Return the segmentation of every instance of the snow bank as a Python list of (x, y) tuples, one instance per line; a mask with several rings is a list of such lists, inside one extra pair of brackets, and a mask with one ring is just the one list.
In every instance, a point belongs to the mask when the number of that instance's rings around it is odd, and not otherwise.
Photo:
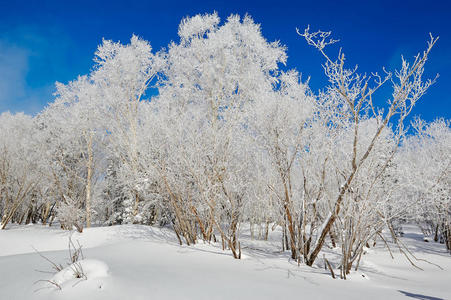
[(54, 275), (50, 280), (58, 285), (59, 285), (63, 290), (65, 286), (77, 284), (80, 280), (90, 280), (98, 278), (107, 277), (108, 275), (108, 268), (107, 264), (99, 260), (91, 259), (85, 259), (74, 263), (68, 266), (59, 272)]
[(62, 230), (57, 226), (30, 225), (22, 226), (11, 224), (7, 230), (0, 230), (0, 257), (5, 256), (29, 253), (35, 253), (35, 249), (40, 252), (66, 250), (68, 249), (68, 240), (70, 236), (73, 242), (79, 242), (83, 247), (83, 249), (91, 248), (123, 241), (139, 239), (140, 240), (145, 240), (176, 241), (176, 238), (169, 229), (158, 229), (147, 226), (124, 225), (120, 225), (104, 227), (97, 227), (85, 228), (82, 233), (75, 231), (68, 231)]
[[(79, 235), (71, 237), (75, 241), (80, 241), (85, 259), (80, 262), (88, 280), (75, 279), (70, 266), (54, 276), (34, 270), (50, 271), (51, 265), (31, 249), (30, 253), (0, 256), (0, 299), (15, 300), (56, 299), (60, 300), (79, 299), (100, 300), (125, 299), (129, 300), (168, 299), (247, 299), (347, 299), (405, 299), (409, 294), (422, 299), (448, 299), (451, 294), (450, 275), (451, 259), (440, 243), (425, 243), (414, 237), (416, 228), (405, 228), (406, 236), (403, 240), (418, 258), (423, 258), (435, 264), (439, 264), (444, 270), (423, 261), (415, 261), (424, 271), (413, 268), (406, 259), (393, 248), (394, 261), (380, 243), (362, 258), (360, 271), (352, 273), (348, 280), (332, 279), (329, 272), (322, 267), (308, 267), (290, 260), (290, 253), (280, 251), (280, 235), (273, 233), (270, 241), (254, 241), (243, 235), (240, 240), (246, 260), (234, 260), (229, 251), (222, 251), (220, 244), (200, 243), (192, 247), (178, 245), (176, 237), (169, 230), (137, 225), (92, 228)], [(38, 244), (37, 249), (48, 241), (54, 242), (53, 247), (59, 246), (61, 250), (42, 253), (54, 262), (67, 262), (67, 233), (46, 227), (25, 226), (0, 232), (0, 247), (16, 241), (17, 250), (25, 250), (31, 236)], [(33, 284), (40, 280), (53, 280), (62, 286), (62, 291), (44, 281)], [(333, 249), (325, 254), (336, 267)], [(8, 246), (10, 252), (14, 253), (14, 247)]]

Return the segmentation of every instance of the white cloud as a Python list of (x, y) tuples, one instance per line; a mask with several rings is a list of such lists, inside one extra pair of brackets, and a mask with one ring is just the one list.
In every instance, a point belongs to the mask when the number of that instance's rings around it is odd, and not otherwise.
[(32, 87), (28, 84), (27, 79), (29, 68), (30, 57), (33, 55), (32, 50), (24, 47), (20, 47), (0, 38), (0, 113), (4, 111), (18, 112), (22, 112), (30, 114), (34, 114), (42, 110), (43, 103), (47, 102), (51, 97), (54, 87), (53, 83), (36, 87)]
[(28, 59), (29, 55), (26, 50), (2, 41), (0, 41), (0, 111), (7, 110), (15, 100), (26, 97), (26, 77), (28, 70)]

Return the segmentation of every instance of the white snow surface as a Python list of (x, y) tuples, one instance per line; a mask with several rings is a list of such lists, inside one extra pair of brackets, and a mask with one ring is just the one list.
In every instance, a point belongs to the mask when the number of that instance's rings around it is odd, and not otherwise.
[[(220, 244), (208, 244), (201, 242), (194, 246), (180, 246), (171, 230), (139, 225), (125, 225), (84, 229), (83, 233), (71, 233), (57, 228), (39, 225), (13, 226), (0, 232), (0, 300), (27, 299), (244, 299), (408, 299), (425, 299), (430, 300), (451, 299), (451, 256), (446, 253), (443, 245), (432, 242), (426, 243), (415, 226), (404, 227), (405, 236), (403, 240), (419, 260), (414, 262), (424, 270), (415, 269), (393, 246), (394, 261), (380, 243), (374, 248), (369, 249), (364, 257), (359, 271), (353, 271), (347, 280), (332, 279), (329, 272), (323, 269), (323, 254), (332, 262), (338, 262), (337, 250), (330, 249), (323, 252), (314, 267), (300, 266), (289, 258), (289, 253), (280, 251), (280, 232), (272, 232), (270, 241), (251, 240), (245, 231), (240, 239), (243, 250), (243, 260), (234, 260), (229, 251), (222, 251)], [(88, 280), (75, 279), (67, 263), (68, 259), (68, 238), (71, 234), (72, 241), (78, 241), (83, 247), (84, 260), (80, 261)], [(33, 248), (54, 262), (68, 266), (59, 273), (45, 273), (52, 270), (50, 263), (41, 257)], [(47, 281), (55, 281), (62, 286), (61, 291)]]

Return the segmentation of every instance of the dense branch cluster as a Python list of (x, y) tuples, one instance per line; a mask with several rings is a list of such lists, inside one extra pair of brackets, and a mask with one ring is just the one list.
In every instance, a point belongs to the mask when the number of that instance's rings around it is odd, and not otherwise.
[[(300, 263), (313, 264), (324, 245), (341, 248), (341, 276), (346, 277), (353, 265), (357, 267), (364, 249), (387, 228), (396, 236), (399, 222), (416, 221), (428, 233), (432, 233), (450, 249), (451, 130), (449, 121), (438, 120), (430, 124), (417, 120), (413, 126), (417, 133), (406, 137), (404, 121), (416, 103), (435, 80), (423, 80), (424, 66), (436, 39), (431, 38), (425, 51), (409, 62), (403, 58), (401, 69), (392, 72), (384, 71), (384, 76), (359, 74), (357, 68), (347, 69), (343, 52), (334, 60), (326, 52), (327, 45), (335, 42), (328, 32), (297, 32), (311, 45), (317, 48), (325, 59), (324, 69), (330, 84), (317, 94), (312, 92), (296, 70), (286, 70), (286, 49), (278, 42), (267, 42), (251, 18), (232, 15), (222, 24), (215, 13), (183, 19), (179, 28), (180, 41), (154, 53), (149, 43), (135, 36), (126, 45), (104, 40), (95, 54), (95, 66), (90, 73), (67, 84), (58, 83), (54, 101), (35, 117), (6, 113), (0, 114), (0, 210), (2, 228), (9, 223), (58, 223), (65, 229), (89, 227), (93, 224), (112, 224), (135, 223), (172, 227), (181, 243), (194, 244), (199, 240), (219, 242), (237, 258), (241, 257), (240, 234), (243, 225), (250, 226), (253, 237), (267, 239), (270, 230), (280, 226), (284, 234), (282, 245)], [(384, 107), (377, 107), (373, 101), (380, 87), (390, 83), (394, 91)]]

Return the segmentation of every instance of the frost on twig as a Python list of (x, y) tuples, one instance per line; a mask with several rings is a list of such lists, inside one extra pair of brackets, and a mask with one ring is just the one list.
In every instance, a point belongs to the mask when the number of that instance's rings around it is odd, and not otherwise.
[[(76, 246), (69, 236), (68, 248), (69, 256), (69, 261), (66, 263), (70, 268), (73, 278), (83, 280), (88, 280), (84, 270), (81, 262), (84, 258), (82, 250), (82, 247), (78, 241)], [(44, 255), (33, 247), (36, 253), (37, 253), (44, 259), (52, 265), (54, 272), (50, 272), (53, 274), (58, 274), (64, 271), (65, 267), (61, 264), (56, 263), (52, 260)], [(35, 282), (35, 284), (39, 282), (47, 282), (55, 286), (60, 290), (62, 290), (62, 285), (56, 280), (50, 279), (48, 280), (39, 280)], [(42, 273), (48, 273), (47, 271)], [(75, 286), (78, 282), (73, 285)], [(39, 290), (43, 288), (37, 289)]]

